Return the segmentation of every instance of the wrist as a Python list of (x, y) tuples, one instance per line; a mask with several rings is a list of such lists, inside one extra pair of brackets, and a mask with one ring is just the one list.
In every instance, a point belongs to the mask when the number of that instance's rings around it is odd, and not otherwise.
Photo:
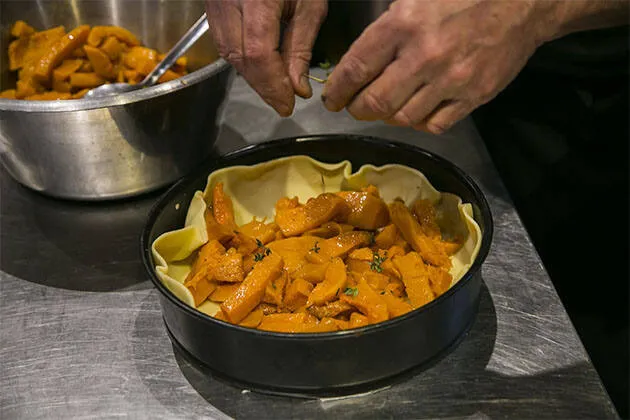
[(629, 0), (532, 0), (533, 18), (536, 40), (539, 45), (578, 31), (605, 28), (628, 23), (630, 4)]

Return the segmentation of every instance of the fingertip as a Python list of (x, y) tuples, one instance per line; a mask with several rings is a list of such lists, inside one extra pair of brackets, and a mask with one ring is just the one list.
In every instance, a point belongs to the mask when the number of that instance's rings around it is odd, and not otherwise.
[(311, 85), (306, 74), (302, 74), (302, 75), (298, 77), (298, 81), (294, 87), (296, 93), (301, 97), (307, 99), (312, 97), (313, 93)]
[(337, 112), (341, 111), (342, 107), (338, 107), (330, 98), (327, 91), (327, 85), (326, 85), (323, 92), (321, 96), (321, 99), (324, 105), (327, 110), (333, 112)]

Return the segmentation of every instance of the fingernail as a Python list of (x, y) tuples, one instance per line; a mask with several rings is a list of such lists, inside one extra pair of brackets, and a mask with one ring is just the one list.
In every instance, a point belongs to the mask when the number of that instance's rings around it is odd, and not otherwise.
[(290, 106), (288, 105), (283, 103), (279, 103), (274, 107), (279, 114), (284, 117), (288, 117), (292, 114), (292, 110)]
[(306, 75), (307, 74), (305, 74), (301, 76), (300, 81), (300, 86), (305, 92), (305, 98), (310, 98), (313, 94), (311, 85)]

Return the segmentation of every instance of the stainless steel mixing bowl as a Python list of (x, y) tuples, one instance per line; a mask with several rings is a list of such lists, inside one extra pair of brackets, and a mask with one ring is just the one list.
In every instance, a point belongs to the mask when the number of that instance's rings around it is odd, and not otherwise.
[[(223, 60), (219, 59), (210, 37), (207, 33), (187, 54), (192, 72), (185, 77), (139, 91), (96, 100), (32, 101), (0, 99), (0, 160), (11, 175), (22, 184), (46, 194), (69, 199), (98, 200), (127, 197), (168, 185), (188, 172), (208, 156), (215, 141), (221, 109), (232, 74), (230, 66)], [(0, 89), (15, 87), (15, 74), (9, 73), (7, 52), (11, 24), (20, 18), (39, 30), (65, 24), (67, 31), (81, 24), (100, 25), (119, 25), (133, 31), (145, 45), (166, 52), (204, 12), (204, 1), (131, 1), (127, 0), (11, 1), (1, 0), (0, 5), (1, 54)]]

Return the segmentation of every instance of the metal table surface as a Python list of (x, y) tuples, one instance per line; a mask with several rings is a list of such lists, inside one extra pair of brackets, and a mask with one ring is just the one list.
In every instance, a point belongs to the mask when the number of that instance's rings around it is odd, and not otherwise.
[(139, 236), (148, 212), (161, 192), (122, 202), (83, 204), (50, 199), (19, 186), (2, 170), (0, 197), (0, 418), (99, 418), (168, 419), (191, 418), (478, 418), (499, 417), (522, 418), (613, 418), (617, 415), (537, 255), (480, 138), (468, 119), (440, 137), (377, 123), (355, 122), (346, 113), (332, 114), (325, 110), (318, 99), (320, 86), (315, 86), (315, 99), (299, 102), (293, 119), (280, 119), (258, 99), (240, 78), (232, 86), (217, 147), (220, 153), (267, 139), (310, 133), (362, 133), (417, 144), (453, 161), (477, 180), (490, 202), (496, 226), (492, 249), (482, 271), (483, 283), (480, 311), (471, 331), (459, 346), (434, 366), (372, 394), (330, 399), (298, 399), (265, 395), (238, 389), (204, 374), (172, 347), (162, 321), (157, 293), (143, 271), (139, 256)]

